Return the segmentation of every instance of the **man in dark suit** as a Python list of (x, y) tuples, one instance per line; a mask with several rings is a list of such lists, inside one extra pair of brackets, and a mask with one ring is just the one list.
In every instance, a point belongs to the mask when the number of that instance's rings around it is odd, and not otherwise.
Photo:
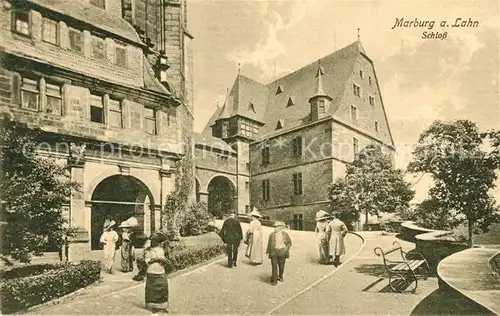
[(286, 259), (289, 258), (289, 251), (292, 245), (292, 243), (289, 234), (284, 230), (285, 224), (281, 222), (277, 222), (274, 224), (275, 232), (271, 233), (268, 240), (267, 248), (266, 252), (271, 260), (272, 270), (271, 284), (276, 285), (278, 281), (283, 282), (283, 274), (284, 272)]
[(240, 244), (243, 237), (241, 225), (239, 221), (236, 216), (235, 211), (233, 211), (228, 219), (225, 220), (221, 229), (220, 234), (221, 237), (226, 246), (228, 258), (228, 267), (231, 268), (237, 266), (237, 261), (238, 249)]

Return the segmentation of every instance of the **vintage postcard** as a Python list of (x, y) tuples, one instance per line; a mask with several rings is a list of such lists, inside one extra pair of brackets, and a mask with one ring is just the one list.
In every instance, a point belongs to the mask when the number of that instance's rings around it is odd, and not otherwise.
[(499, 2), (495, 0), (417, 1), (351, 0), (0, 0), (0, 96), (1, 314), (121, 315), (158, 314), (220, 314), (449, 315), (500, 315), (500, 181)]

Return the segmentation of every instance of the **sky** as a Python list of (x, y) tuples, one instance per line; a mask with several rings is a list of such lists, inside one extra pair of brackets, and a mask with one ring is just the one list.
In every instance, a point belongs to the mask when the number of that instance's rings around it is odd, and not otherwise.
[[(481, 131), (500, 127), (499, 86), (499, 10), (497, 1), (373, 1), (293, 0), (259, 1), (234, 0), (230, 1), (188, 0), (188, 28), (193, 35), (195, 107), (195, 131), (201, 131), (217, 106), (223, 104), (227, 89), (232, 87), (240, 62), (241, 74), (265, 84), (354, 42), (357, 38), (358, 27), (362, 44), (368, 56), (373, 60), (390, 126), (397, 149), (396, 166), (405, 169), (411, 158), (411, 148), (420, 134), (435, 120), (469, 119), (477, 123)], [(393, 27), (397, 18), (412, 21), (436, 21), (433, 30), (417, 27)], [(458, 19), (479, 21), (478, 27), (441, 28), (439, 24), (444, 20), (451, 26)], [(412, 177), (417, 194), (422, 196), (429, 183), (429, 179)], [(423, 31), (447, 33), (447, 39), (422, 39)]]

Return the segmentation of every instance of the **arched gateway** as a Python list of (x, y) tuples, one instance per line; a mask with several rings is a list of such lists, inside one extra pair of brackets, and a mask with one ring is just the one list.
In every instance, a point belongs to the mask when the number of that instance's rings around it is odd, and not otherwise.
[(91, 250), (102, 249), (99, 241), (105, 219), (113, 220), (118, 224), (134, 215), (139, 221), (139, 226), (134, 229), (137, 236), (144, 235), (145, 231), (149, 232), (153, 226), (151, 219), (152, 207), (154, 203), (152, 195), (147, 186), (135, 177), (126, 175), (113, 175), (102, 180), (93, 191), (91, 199)]
[(235, 209), (236, 188), (233, 182), (228, 178), (224, 176), (215, 176), (209, 181), (208, 188), (208, 210), (211, 214), (219, 217), (231, 210)]

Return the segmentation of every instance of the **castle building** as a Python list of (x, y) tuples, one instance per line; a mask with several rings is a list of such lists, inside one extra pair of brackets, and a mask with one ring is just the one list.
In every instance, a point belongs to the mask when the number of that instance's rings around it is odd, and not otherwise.
[(72, 192), (70, 202), (64, 211), (71, 225), (78, 228), (77, 237), (72, 241), (69, 252), (70, 260), (85, 257), (88, 251), (99, 248), (99, 240), (104, 220), (108, 218), (120, 222), (132, 215), (138, 217), (140, 224), (139, 231), (146, 235), (159, 228), (162, 220), (160, 213), (166, 198), (174, 187), (173, 171), (177, 161), (190, 152), (191, 135), (193, 118), (191, 36), (187, 29), (186, 4), (184, 0), (1, 0), (0, 12), (1, 46), (2, 55), (0, 69), (0, 113), (29, 127), (39, 126), (44, 132), (39, 148), (40, 155), (54, 157), (71, 170), (71, 179), (80, 184), (80, 189)]
[[(315, 225), (314, 216), (319, 209), (328, 210), (330, 203), (327, 196), (328, 187), (335, 179), (344, 175), (346, 166), (362, 148), (372, 143), (381, 145), (384, 151), (392, 154), (395, 150), (373, 62), (366, 53), (359, 40), (317, 61), (264, 85), (239, 73), (223, 106), (217, 109), (202, 132), (196, 135), (196, 168), (198, 199), (207, 201), (212, 212), (221, 208), (234, 207), (241, 213), (247, 213), (256, 206), (263, 215), (289, 224), (291, 228), (299, 230), (313, 230)], [(220, 196), (233, 196), (233, 201), (221, 200)]]

